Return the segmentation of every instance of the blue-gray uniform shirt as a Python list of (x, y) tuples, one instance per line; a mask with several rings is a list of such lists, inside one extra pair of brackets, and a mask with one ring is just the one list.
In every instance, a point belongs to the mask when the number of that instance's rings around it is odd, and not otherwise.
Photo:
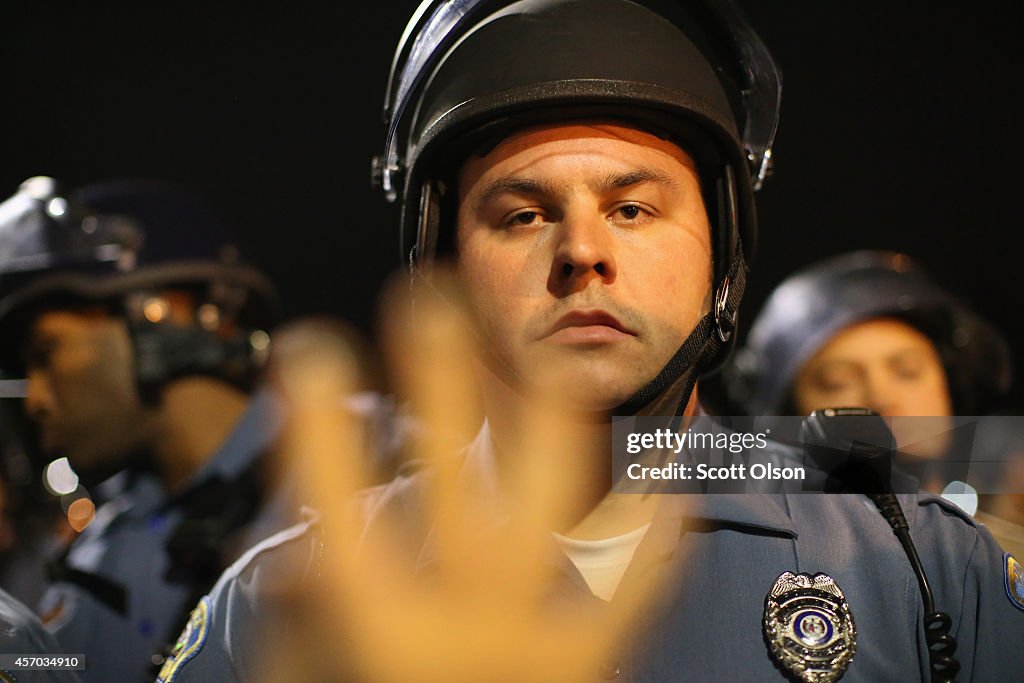
[[(280, 419), (270, 392), (258, 392), (252, 397), (245, 413), (217, 453), (210, 458), (181, 494), (170, 497), (155, 477), (143, 474), (120, 473), (122, 491), (98, 508), (95, 519), (72, 544), (64, 566), (97, 576), (124, 590), (124, 612), (119, 611), (77, 582), (59, 581), (50, 586), (43, 598), (40, 611), (63, 651), (85, 653), (89, 662), (82, 680), (96, 683), (152, 681), (153, 673), (151, 656), (162, 651), (182, 622), (195, 596), (190, 585), (168, 579), (165, 575), (172, 562), (165, 547), (182, 516), (182, 497), (216, 475), (230, 481), (249, 468), (266, 449), (279, 428)], [(297, 514), (286, 514), (291, 508), (272, 500), (261, 508), (251, 522), (231, 538), (233, 551), (224, 559), (231, 561), (254, 543), (299, 520)]]
[[(856, 652), (842, 681), (930, 681), (921, 593), (906, 555), (884, 518), (864, 495), (796, 493), (792, 494), (715, 494), (666, 497), (622, 581), (628, 582), (655, 563), (670, 563), (670, 580), (634, 630), (636, 637), (617, 651), (609, 652), (599, 674), (618, 681), (785, 681), (785, 677), (774, 661), (762, 632), (766, 597), (782, 572), (830, 575), (845, 594), (856, 624)], [(988, 533), (954, 505), (930, 494), (899, 496), (938, 608), (950, 615), (961, 669), (959, 681), (1024, 680), (1024, 576), (1014, 574), (1010, 561)], [(319, 548), (317, 525), (309, 521), (257, 546), (228, 570), (200, 606), (176, 667), (161, 682), (261, 681), (263, 655), (272, 651), (277, 636), (263, 636), (254, 627), (275, 611), (272, 602), (296, 565), (315, 566)], [(374, 532), (376, 519), (407, 519), (415, 526), (429, 472), (411, 468), (392, 482), (364, 495), (368, 534)], [(565, 600), (585, 602), (598, 601), (573, 565), (564, 559), (558, 587)], [(421, 566), (430, 562), (429, 533), (420, 552), (411, 554)]]
[[(30, 610), (4, 591), (0, 590), (0, 654), (10, 655), (20, 654), (46, 656), (81, 654), (62, 650)], [(79, 680), (74, 671), (37, 671), (5, 669), (0, 665), (0, 683), (74, 683)]]

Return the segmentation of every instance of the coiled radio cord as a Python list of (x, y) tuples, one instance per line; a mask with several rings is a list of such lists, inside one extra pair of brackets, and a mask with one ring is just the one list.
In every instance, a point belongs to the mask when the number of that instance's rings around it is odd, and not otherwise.
[(891, 527), (904, 549), (918, 581), (924, 604), (925, 613), (924, 622), (926, 642), (928, 651), (931, 675), (933, 683), (955, 683), (956, 677), (960, 669), (960, 664), (954, 655), (957, 645), (955, 638), (949, 634), (952, 623), (950, 616), (943, 612), (936, 611), (932, 592), (918, 554), (910, 535), (908, 523), (896, 496), (892, 493), (868, 493), (868, 497), (872, 500)]

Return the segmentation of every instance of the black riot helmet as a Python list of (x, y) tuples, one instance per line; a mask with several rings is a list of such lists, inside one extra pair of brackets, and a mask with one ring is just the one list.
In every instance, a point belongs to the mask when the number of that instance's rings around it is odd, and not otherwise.
[[(51, 177), (35, 177), (24, 182), (16, 193), (0, 205), (0, 366), (10, 375), (23, 373), (19, 344), (31, 313), (43, 309), (100, 305), (125, 318), (133, 343), (141, 395), (153, 402), (161, 386), (171, 379), (191, 374), (213, 375), (246, 389), (269, 346), (266, 331), (280, 316), (276, 290), (260, 272), (241, 261), (237, 249), (220, 223), (199, 198), (178, 187), (153, 181), (127, 180), (96, 183), (66, 194)], [(183, 325), (169, 320), (167, 302), (160, 296), (169, 289), (193, 293), (196, 304), (194, 324)]]
[(960, 300), (932, 280), (918, 264), (905, 254), (885, 251), (860, 251), (832, 257), (796, 272), (774, 289), (751, 327), (745, 347), (739, 351), (725, 374), (731, 399), (753, 414), (773, 415), (791, 410), (793, 382), (804, 364), (838, 332), (851, 325), (874, 318), (897, 318), (915, 327), (933, 342), (943, 362), (955, 411), (959, 414), (976, 414), (979, 396), (1001, 394), (1009, 389), (1012, 377), (1011, 351), (1002, 335)]
[(715, 308), (708, 333), (717, 337), (713, 348), (682, 360), (669, 375), (698, 363), (704, 371), (723, 358), (731, 342), (748, 260), (757, 237), (753, 194), (769, 172), (781, 90), (780, 73), (760, 40), (728, 0), (425, 0), (411, 18), (394, 56), (385, 104), (387, 134), (383, 154), (374, 160), (374, 176), (389, 198), (402, 204), (402, 247), (415, 269), (428, 266), (436, 253), (451, 247), (454, 217), (451, 180), (460, 163), (472, 153), (530, 125), (582, 119), (617, 119), (674, 141), (696, 160), (709, 216), (715, 260)]

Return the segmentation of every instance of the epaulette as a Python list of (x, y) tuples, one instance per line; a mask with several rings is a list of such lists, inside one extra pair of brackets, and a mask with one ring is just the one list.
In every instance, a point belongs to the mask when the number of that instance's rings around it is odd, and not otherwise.
[(919, 506), (933, 505), (941, 508), (944, 512), (957, 517), (972, 527), (977, 527), (977, 523), (972, 516), (954, 503), (939, 496), (932, 494), (920, 494), (918, 501)]

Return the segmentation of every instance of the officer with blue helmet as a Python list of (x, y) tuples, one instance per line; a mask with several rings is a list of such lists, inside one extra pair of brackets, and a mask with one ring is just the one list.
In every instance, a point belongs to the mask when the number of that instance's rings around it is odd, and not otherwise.
[(269, 347), (267, 330), (279, 317), (276, 290), (260, 272), (240, 259), (237, 249), (203, 202), (184, 190), (157, 182), (128, 180), (96, 183), (67, 194), (50, 177), (28, 179), (0, 208), (0, 361), (8, 375), (27, 377), (25, 408), (38, 426), (42, 448), (54, 458), (66, 457), (97, 506), (95, 518), (50, 568), (50, 585), (40, 605), (41, 616), (63, 650), (87, 655), (86, 681), (140, 681), (149, 679), (165, 648), (184, 623), (191, 605), (208, 590), (222, 569), (250, 544), (294, 522), (269, 506), (270, 487), (261, 470), (262, 455), (276, 432), (277, 413), (267, 392), (250, 395)]
[[(1001, 334), (967, 305), (932, 280), (921, 266), (905, 254), (886, 251), (859, 251), (832, 257), (803, 268), (785, 279), (772, 292), (752, 324), (745, 346), (738, 352), (728, 371), (731, 398), (752, 414), (773, 415), (804, 414), (824, 405), (854, 404), (872, 408), (884, 415), (979, 414), (987, 398), (1007, 392), (1013, 375), (1009, 347)], [(840, 334), (852, 334), (879, 320), (889, 321), (901, 337), (924, 336), (922, 348), (908, 359), (922, 366), (916, 377), (940, 376), (939, 385), (921, 389), (943, 403), (930, 408), (928, 398), (900, 397), (901, 385), (889, 382), (873, 391), (866, 363), (855, 358), (829, 364), (824, 355)], [(879, 346), (875, 335), (866, 342), (854, 340), (854, 345), (869, 353)], [(848, 368), (847, 376), (827, 377), (830, 366), (840, 374)]]
[[(583, 444), (604, 443), (611, 415), (692, 415), (699, 410), (693, 393), (700, 375), (720, 362), (732, 339), (755, 229), (753, 191), (767, 175), (778, 109), (779, 79), (761, 43), (728, 3), (608, 0), (426, 1), (415, 13), (396, 52), (385, 110), (389, 121), (384, 153), (374, 163), (376, 179), (392, 199), (402, 198), (403, 249), (415, 277), (428, 277), (435, 254), (454, 255), (483, 347), (481, 381), (488, 419), (466, 454), (466, 463), (494, 464), (519, 436), (507, 411), (533, 385), (552, 381), (565, 403), (587, 417)], [(609, 680), (932, 680), (1013, 678), (1024, 664), (1018, 643), (1024, 632), (1024, 574), (967, 515), (936, 497), (903, 496), (899, 534), (909, 527), (920, 561), (910, 561), (893, 529), (866, 497), (849, 495), (708, 495), (669, 501), (654, 511), (615, 499), (629, 515), (609, 514), (607, 480), (581, 512), (587, 535), (563, 534), (551, 586), (540, 594), (559, 604), (584, 605), (614, 600), (625, 577), (642, 575), (652, 564), (667, 565), (670, 579), (625, 646), (609, 650), (597, 676)], [(290, 625), (275, 605), (297, 562), (300, 581), (314, 581), (337, 539), (312, 520), (258, 546), (228, 570), (196, 609), (160, 682), (258, 680), (266, 671), (258, 656), (283, 645)], [(429, 525), (430, 467), (409, 467), (391, 483), (358, 497), (366, 524), (361, 539), (392, 541), (388, 529), (401, 528), (411, 564), (431, 570), (440, 547)], [(298, 657), (345, 658), (345, 646), (376, 632), (356, 619)], [(416, 652), (416, 636), (404, 633), (376, 654), (394, 659)], [(439, 656), (415, 675), (429, 680), (465, 670)], [(469, 659), (483, 637), (445, 651)], [(549, 669), (525, 667), (531, 680), (559, 680)], [(511, 676), (497, 664), (482, 680)], [(514, 592), (504, 574), (492, 592)], [(605, 462), (580, 445), (595, 471)], [(510, 641), (506, 661), (525, 655)], [(472, 573), (471, 551), (459, 568)]]
[[(834, 256), (804, 268), (787, 278), (772, 292), (752, 326), (747, 343), (724, 373), (732, 399), (744, 412), (762, 415), (804, 415), (826, 406), (864, 406), (890, 419), (907, 466), (921, 479), (923, 488), (939, 493), (949, 482), (967, 477), (961, 465), (974, 446), (967, 430), (953, 431), (950, 416), (975, 416), (991, 408), (992, 400), (1008, 390), (1013, 376), (1009, 347), (1001, 334), (966, 304), (932, 280), (921, 266), (905, 254), (885, 251), (860, 251)], [(954, 442), (950, 434), (958, 434), (965, 443)]]
[[(975, 493), (959, 493), (968, 473), (966, 454), (978, 461), (992, 460), (992, 471), (977, 475), (978, 488), (1010, 473), (1011, 462), (993, 466), (1014, 449), (989, 444), (1000, 437), (1014, 439), (1012, 421), (978, 423), (977, 430), (951, 430), (950, 415), (973, 416), (989, 412), (995, 400), (1010, 388), (1013, 372), (1010, 349), (1003, 335), (962, 300), (935, 282), (919, 263), (904, 253), (865, 250), (834, 256), (800, 269), (774, 288), (751, 327), (747, 342), (723, 373), (733, 401), (751, 414), (774, 415), (806, 414), (824, 406), (861, 405), (893, 419), (892, 426), (905, 457), (903, 465), (922, 479), (922, 487), (937, 493), (947, 488), (972, 514), (980, 503)], [(985, 523), (1004, 547), (1019, 552), (1021, 533), (1018, 496), (982, 496), (976, 519)], [(998, 518), (989, 511), (1000, 510)]]

